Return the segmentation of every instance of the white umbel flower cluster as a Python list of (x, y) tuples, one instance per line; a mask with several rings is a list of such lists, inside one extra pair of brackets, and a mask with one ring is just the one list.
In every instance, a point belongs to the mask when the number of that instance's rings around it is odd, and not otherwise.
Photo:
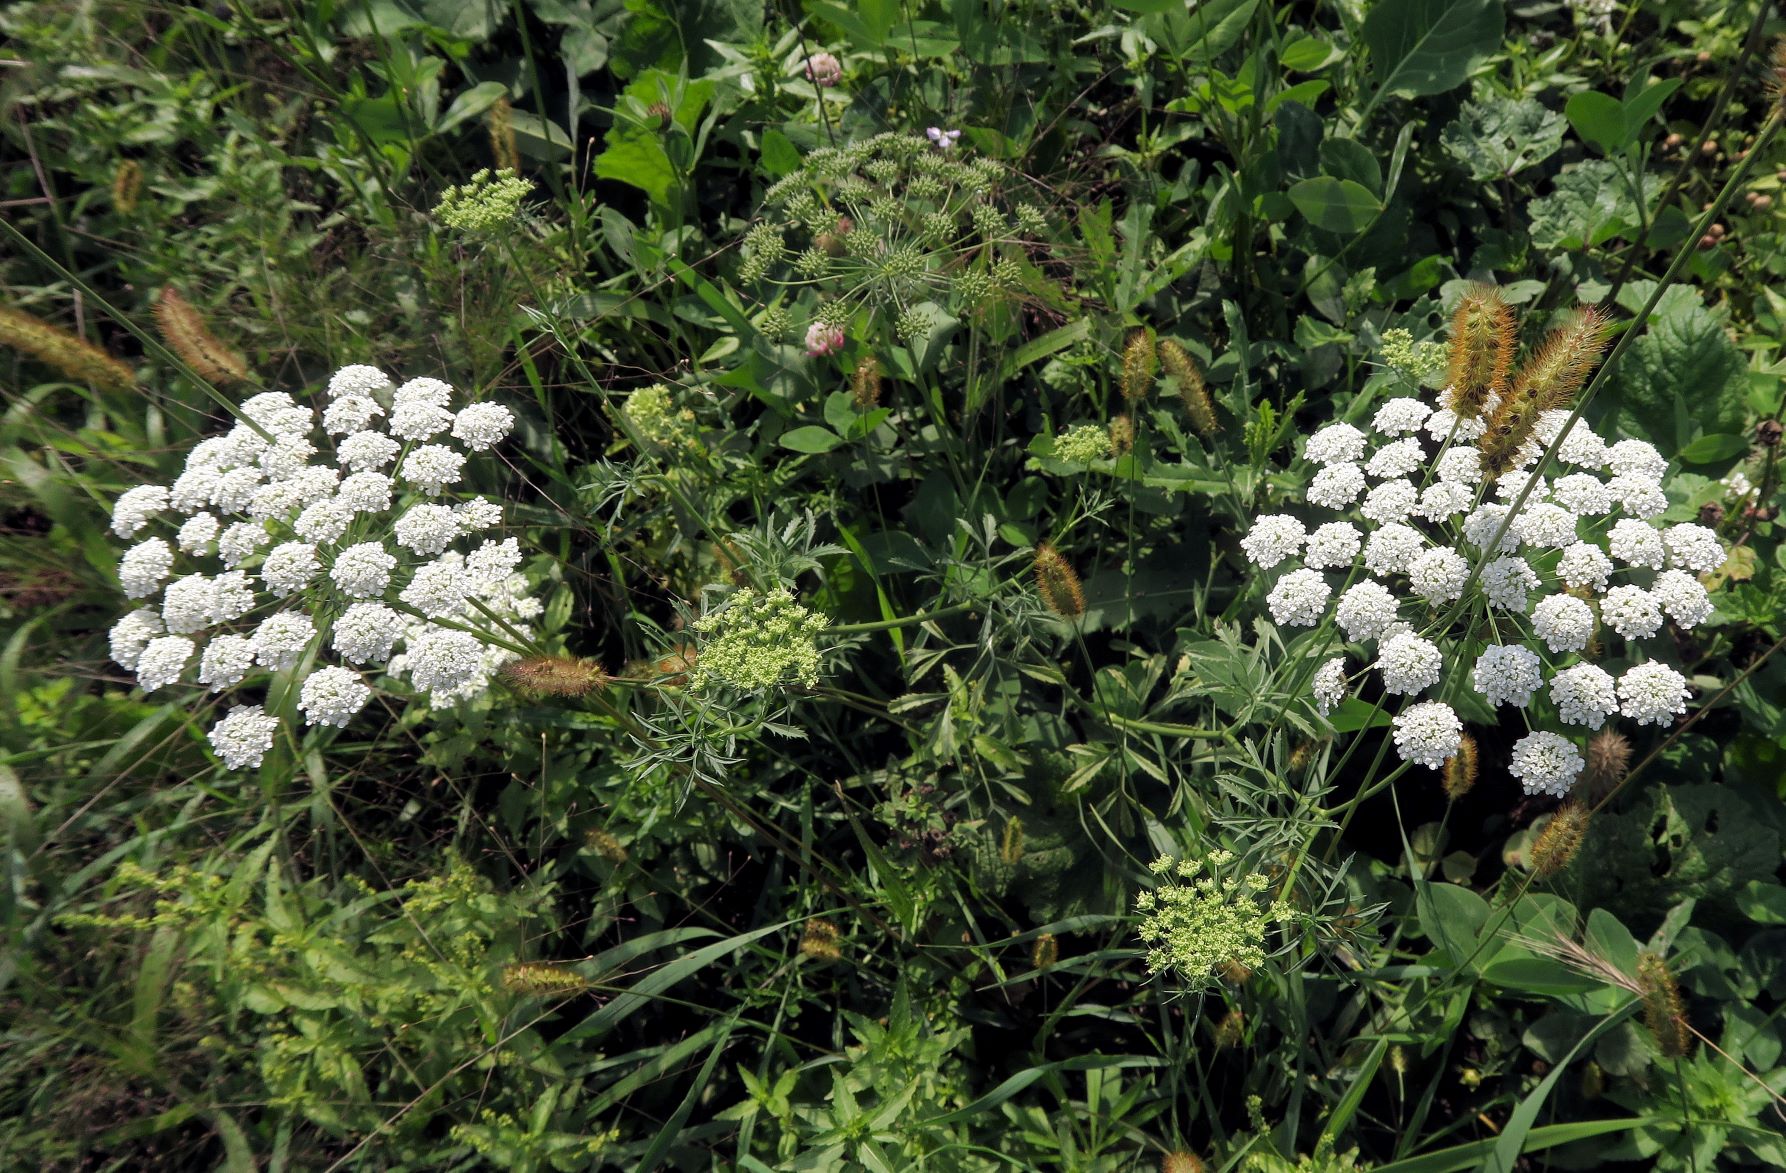
[[(1568, 412), (1545, 412), (1517, 467), (1488, 484), (1475, 440), (1486, 432), (1481, 419), (1459, 419), (1446, 392), (1437, 408), (1414, 398), (1389, 399), (1373, 409), (1368, 428), (1342, 422), (1319, 428), (1306, 441), (1306, 507), (1260, 516), (1239, 543), (1246, 560), (1275, 577), (1266, 594), (1269, 613), (1281, 627), (1315, 628), (1320, 666), (1310, 685), (1316, 709), (1325, 716), (1354, 691), (1336, 642), (1353, 644), (1390, 698), (1406, 698), (1392, 735), (1402, 760), (1439, 769), (1460, 743), (1461, 721), (1446, 701), (1469, 689), (1492, 706), (1517, 707), (1557, 729), (1532, 732), (1515, 745), (1510, 770), (1529, 794), (1564, 795), (1583, 768), (1574, 740), (1620, 714), (1639, 723), (1667, 724), (1684, 711), (1688, 690), (1680, 672), (1652, 660), (1644, 642), (1705, 623), (1714, 609), (1700, 576), (1723, 565), (1725, 550), (1713, 530), (1694, 523), (1667, 524), (1666, 459), (1650, 444), (1635, 439), (1609, 444), (1578, 420), (1564, 433)], [(1619, 677), (1590, 661), (1610, 654), (1631, 665)], [(1554, 441), (1558, 451), (1538, 477), (1536, 459)]]
[[(317, 411), (278, 391), (255, 395), (239, 406), (242, 423), (195, 446), (172, 487), (137, 486), (118, 496), (111, 526), (118, 538), (136, 539), (119, 560), (119, 582), (127, 598), (143, 601), (111, 630), (111, 657), (151, 693), (186, 680), (216, 693), (255, 684), (257, 674), (297, 672), (296, 707), (306, 724), (343, 728), (370, 703), (376, 689), (402, 692), (401, 679), (436, 707), (479, 696), (543, 610), (520, 571), (520, 544), (482, 535), (502, 522), (501, 507), (481, 498), (445, 499), (463, 477), (468, 452), (484, 452), (506, 438), (516, 422), (507, 408), (487, 402), (453, 408), (453, 388), (426, 377), (398, 385), (378, 368), (356, 364), (334, 372)], [(227, 770), (252, 769), (272, 746), (280, 721), (257, 704), (236, 704), (211, 730), (210, 743)]]

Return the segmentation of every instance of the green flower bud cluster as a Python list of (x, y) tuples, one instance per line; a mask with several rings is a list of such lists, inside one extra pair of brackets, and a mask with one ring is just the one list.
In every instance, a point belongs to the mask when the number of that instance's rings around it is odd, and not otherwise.
[(1400, 327), (1383, 331), (1380, 352), (1385, 364), (1418, 383), (1446, 369), (1447, 355), (1445, 345), (1430, 341), (1416, 343), (1411, 332)]
[(1056, 459), (1072, 463), (1085, 464), (1108, 458), (1111, 453), (1111, 444), (1108, 430), (1102, 425), (1088, 423), (1073, 426), (1055, 437), (1054, 454)]
[(692, 627), (702, 638), (688, 675), (689, 687), (696, 690), (723, 686), (746, 692), (759, 692), (790, 681), (814, 687), (818, 680), (820, 655), (816, 640), (829, 624), (828, 618), (799, 604), (789, 590), (778, 588), (762, 594), (747, 586), (732, 594), (720, 609), (698, 619)]
[(692, 410), (685, 407), (678, 409), (675, 405), (671, 388), (661, 383), (632, 392), (623, 409), (636, 431), (650, 444), (671, 453), (696, 450), (700, 447), (696, 417)]
[(1150, 872), (1167, 880), (1156, 889), (1137, 894), (1136, 908), (1141, 917), (1138, 936), (1148, 945), (1147, 966), (1150, 974), (1173, 970), (1193, 986), (1207, 983), (1221, 966), (1232, 965), (1254, 970), (1265, 961), (1263, 943), (1270, 924), (1290, 918), (1292, 910), (1282, 902), (1265, 902), (1263, 895), (1270, 883), (1262, 874), (1223, 877), (1219, 870), (1234, 860), (1233, 853), (1218, 849), (1202, 859), (1173, 860), (1163, 856), (1150, 866)]
[[(932, 302), (957, 316), (984, 311), (1019, 287), (1023, 256), (1003, 254), (1018, 247), (1018, 237), (1045, 238), (1048, 221), (1034, 204), (1008, 205), (1001, 196), (1022, 178), (996, 161), (936, 150), (921, 136), (886, 133), (843, 147), (822, 147), (808, 153), (799, 169), (773, 184), (766, 193), (762, 221), (748, 230), (743, 242), (740, 281), (760, 288), (763, 302), (776, 302), (779, 290), (810, 288), (818, 303), (836, 306), (846, 321), (865, 308), (877, 323), (908, 342), (928, 332), (930, 322), (912, 314), (913, 307)], [(809, 323), (794, 321), (795, 334)]]
[(489, 232), (512, 223), (518, 216), (522, 202), (532, 190), (532, 184), (507, 169), (495, 172), (485, 167), (474, 174), (467, 183), (450, 187), (444, 192), (433, 213), (445, 225), (459, 231), (478, 233)]

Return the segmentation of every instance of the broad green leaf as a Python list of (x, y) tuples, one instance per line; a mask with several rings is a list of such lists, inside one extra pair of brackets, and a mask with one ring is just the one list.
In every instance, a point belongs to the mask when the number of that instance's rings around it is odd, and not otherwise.
[(1513, 101), (1465, 102), (1455, 119), (1444, 129), (1440, 140), (1446, 152), (1470, 171), (1471, 177), (1484, 182), (1511, 176), (1547, 159), (1560, 148), (1566, 124), (1564, 118), (1532, 98), (1523, 98)]
[(1319, 176), (1298, 182), (1289, 189), (1289, 196), (1303, 216), (1317, 227), (1342, 235), (1357, 234), (1369, 226), (1383, 210), (1382, 204), (1370, 191), (1355, 181), (1327, 176)]
[(1368, 11), (1361, 34), (1368, 51), (1377, 86), (1370, 105), (1389, 95), (1420, 96), (1445, 92), (1463, 83), (1476, 63), (1500, 47), (1504, 29), (1503, 0), (1380, 0)]
[(1582, 139), (1607, 154), (1615, 153), (1625, 145), (1627, 132), (1624, 107), (1617, 99), (1597, 91), (1582, 91), (1571, 96), (1565, 106), (1565, 113), (1570, 123)]
[(828, 452), (842, 443), (842, 438), (827, 428), (816, 425), (807, 425), (790, 430), (779, 437), (778, 442), (782, 447), (797, 452), (809, 454), (819, 454)]
[(457, 95), (449, 107), (436, 122), (433, 128), (434, 133), (444, 133), (451, 130), (466, 120), (482, 115), (500, 98), (507, 93), (507, 86), (498, 82), (482, 82)]
[(798, 168), (800, 161), (799, 153), (787, 136), (778, 130), (769, 129), (761, 136), (760, 161), (765, 171), (774, 176), (786, 175)]
[(1471, 889), (1447, 883), (1430, 883), (1421, 881), (1417, 890), (1417, 911), (1421, 927), (1436, 949), (1443, 951), (1454, 964), (1461, 965), (1474, 953), (1477, 941), (1490, 915), (1490, 905)]
[(510, 122), (516, 136), (518, 150), (529, 157), (540, 161), (555, 161), (568, 157), (573, 149), (570, 137), (558, 124), (528, 111), (515, 110), (510, 113)]
[(1746, 451), (1749, 446), (1748, 438), (1734, 433), (1715, 433), (1702, 436), (1682, 447), (1677, 455), (1683, 462), (1695, 464), (1717, 464), (1728, 460)]
[[(1647, 324), (1613, 374), (1610, 399), (1619, 428), (1697, 463), (1726, 458), (1713, 455), (1728, 443), (1716, 440), (1689, 458), (1684, 451), (1700, 433), (1735, 435), (1744, 429), (1748, 383), (1747, 360), (1728, 336), (1723, 319), (1703, 304), (1700, 293), (1691, 286), (1677, 285), (1667, 290)], [(1620, 300), (1622, 304), (1648, 297), (1655, 287), (1649, 282), (1632, 282)]]
[(1298, 72), (1309, 72), (1323, 67), (1333, 59), (1335, 50), (1331, 44), (1316, 37), (1304, 35), (1285, 43), (1280, 55), (1280, 64), (1286, 69)]

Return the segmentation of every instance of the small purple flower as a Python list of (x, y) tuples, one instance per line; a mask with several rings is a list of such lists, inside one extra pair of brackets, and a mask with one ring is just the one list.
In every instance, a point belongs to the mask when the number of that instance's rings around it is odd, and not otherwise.
[(932, 126), (927, 129), (927, 138), (940, 149), (946, 150), (952, 148), (958, 140), (962, 131), (958, 129), (944, 130), (938, 127)]

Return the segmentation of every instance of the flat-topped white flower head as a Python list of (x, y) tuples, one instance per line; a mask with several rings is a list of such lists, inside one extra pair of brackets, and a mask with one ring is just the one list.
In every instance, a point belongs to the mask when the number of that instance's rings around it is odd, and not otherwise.
[(1393, 723), (1393, 739), (1402, 760), (1437, 770), (1459, 750), (1462, 736), (1462, 722), (1451, 707), (1440, 702), (1421, 702), (1410, 706), (1397, 715)]
[(1306, 539), (1307, 532), (1302, 523), (1290, 515), (1274, 514), (1259, 517), (1241, 543), (1241, 548), (1248, 560), (1263, 569), (1271, 569), (1283, 560), (1297, 556)]
[(1553, 732), (1536, 730), (1518, 741), (1513, 747), (1509, 772), (1521, 782), (1526, 794), (1561, 798), (1571, 790), (1585, 765), (1585, 759), (1573, 742)]
[(1621, 713), (1641, 725), (1649, 724), (1662, 725), (1672, 723), (1673, 718), (1686, 712), (1686, 701), (1690, 694), (1685, 677), (1675, 670), (1659, 663), (1649, 662), (1632, 667), (1617, 681)]
[(1472, 674), (1472, 686), (1493, 706), (1525, 707), (1542, 685), (1541, 663), (1537, 655), (1521, 645), (1489, 645), (1478, 659)]

